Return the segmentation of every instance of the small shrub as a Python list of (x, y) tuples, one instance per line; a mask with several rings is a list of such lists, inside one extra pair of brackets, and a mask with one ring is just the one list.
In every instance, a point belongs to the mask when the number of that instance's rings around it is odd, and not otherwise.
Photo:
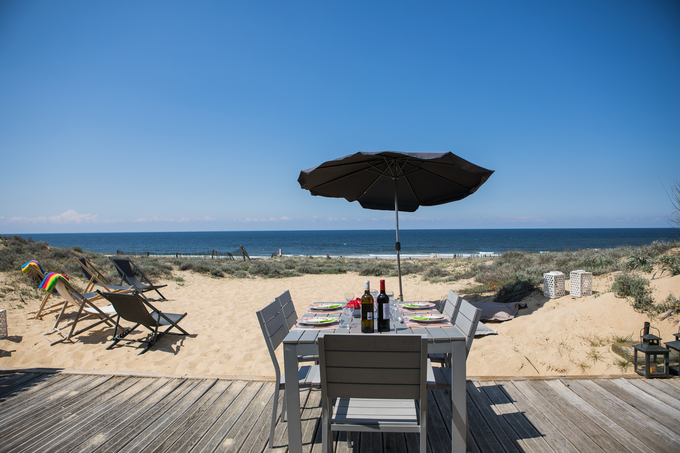
[(527, 280), (522, 280), (518, 279), (513, 282), (502, 286), (499, 290), (495, 298), (495, 302), (518, 302), (522, 300), (534, 291), (535, 287), (533, 283)]
[(661, 269), (661, 273), (668, 272), (672, 276), (680, 275), (680, 257), (672, 255), (665, 255), (658, 260), (662, 263)]
[(653, 270), (652, 259), (649, 255), (647, 255), (645, 250), (640, 250), (627, 258), (626, 264), (627, 268), (631, 270), (640, 270), (646, 272), (650, 272)]
[(612, 287), (612, 291), (619, 297), (628, 299), (635, 311), (646, 313), (657, 313), (649, 286), (649, 281), (644, 278), (635, 275), (627, 274), (618, 274)]
[(74, 252), (81, 253), (82, 255), (83, 251), (82, 248), (78, 246), (73, 246), (72, 248)]
[(233, 277), (238, 278), (248, 278), (248, 274), (244, 271), (240, 270), (238, 270), (233, 273)]

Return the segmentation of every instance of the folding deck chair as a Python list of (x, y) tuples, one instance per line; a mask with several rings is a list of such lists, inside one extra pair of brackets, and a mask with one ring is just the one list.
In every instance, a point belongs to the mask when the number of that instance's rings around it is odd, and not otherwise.
[[(29, 316), (28, 319), (40, 319), (47, 314), (53, 313), (61, 310), (63, 302), (58, 302), (46, 307), (48, 301), (53, 293), (53, 291), (48, 291), (44, 296), (40, 306), (37, 311), (29, 312)], [(35, 260), (32, 260), (21, 266), (22, 272), (34, 280), (35, 279), (39, 286), (44, 279), (46, 274), (39, 262)]]
[[(115, 313), (113, 306), (98, 307), (93, 301), (101, 298), (95, 293), (82, 294), (75, 289), (64, 279), (60, 279), (55, 283), (54, 290), (65, 300), (63, 304), (62, 308), (57, 317), (53, 329), (45, 334), (46, 335), (57, 333), (61, 338), (51, 342), (51, 345), (68, 340), (103, 323), (112, 327), (114, 326), (113, 317)], [(66, 322), (66, 324), (60, 327), (59, 325), (65, 318), (65, 310), (70, 304), (78, 308), (75, 318)], [(94, 321), (86, 326), (86, 327), (76, 331), (76, 326), (81, 322), (90, 320)]]
[(88, 283), (85, 289), (85, 292), (91, 292), (97, 289), (101, 289), (107, 292), (131, 292), (134, 288), (131, 286), (119, 286), (113, 285), (99, 269), (97, 269), (91, 261), (84, 257), (74, 257), (74, 259), (81, 267), (84, 276)]
[[(102, 292), (98, 290), (97, 292), (109, 301), (115, 309), (117, 315), (112, 343), (105, 349), (111, 349), (120, 341), (139, 342), (147, 345), (140, 354), (142, 354), (149, 350), (163, 335), (190, 335), (177, 324), (188, 314), (164, 313), (158, 310), (147, 300), (138, 293), (124, 293)], [(153, 332), (145, 340), (127, 339), (126, 336), (135, 329), (141, 324)], [(134, 323), (134, 327), (119, 330), (121, 318)], [(178, 329), (181, 333), (168, 332), (174, 328)], [(169, 327), (160, 333), (159, 327)]]
[[(168, 285), (154, 285), (152, 281), (143, 273), (143, 271), (128, 258), (110, 257), (109, 259), (112, 261), (122, 279), (121, 284), (125, 281), (136, 289), (137, 292), (142, 293), (149, 291), (154, 290), (160, 295), (163, 300), (167, 300), (157, 289), (165, 287)], [(135, 272), (140, 275), (143, 281), (141, 281), (135, 276)]]

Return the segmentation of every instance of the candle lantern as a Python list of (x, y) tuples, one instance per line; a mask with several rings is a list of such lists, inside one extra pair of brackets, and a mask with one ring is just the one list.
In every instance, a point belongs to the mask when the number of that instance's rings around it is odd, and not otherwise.
[(669, 370), (670, 374), (675, 375), (680, 375), (680, 330), (678, 333), (674, 333), (675, 341), (665, 342), (666, 347), (669, 352)]
[[(633, 345), (634, 351), (634, 364), (636, 373), (647, 378), (665, 378), (669, 377), (669, 350), (659, 344), (661, 337), (649, 333), (650, 329), (649, 323), (645, 322), (641, 335), (641, 344)], [(654, 328), (659, 333), (658, 329)]]

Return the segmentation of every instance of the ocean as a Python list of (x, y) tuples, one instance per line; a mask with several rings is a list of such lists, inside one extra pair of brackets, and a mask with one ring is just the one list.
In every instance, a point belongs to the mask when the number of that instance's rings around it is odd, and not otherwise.
[[(109, 233), (46, 234), (22, 234), (21, 236), (60, 247), (78, 246), (84, 250), (113, 255), (120, 251), (136, 253), (152, 252), (170, 255), (177, 253), (201, 253), (213, 250), (221, 252), (233, 252), (243, 246), (251, 257), (269, 257), (282, 251), (284, 256), (318, 256), (374, 258), (395, 258), (395, 230), (352, 230), (348, 231), (276, 231)], [(639, 246), (658, 241), (680, 241), (680, 232), (672, 228), (633, 228), (627, 229), (477, 229), (443, 230), (400, 230), (400, 239), (403, 257), (429, 257), (434, 255), (441, 258), (482, 254), (499, 254), (509, 250), (533, 252), (560, 251), (572, 249), (612, 248), (620, 246)]]

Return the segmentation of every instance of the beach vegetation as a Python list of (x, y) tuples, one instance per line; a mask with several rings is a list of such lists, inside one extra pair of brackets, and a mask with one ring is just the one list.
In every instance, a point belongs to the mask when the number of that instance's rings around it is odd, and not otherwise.
[(625, 373), (628, 369), (632, 367), (633, 361), (634, 360), (630, 357), (623, 357), (616, 360), (615, 364), (620, 368), (622, 373)]
[(612, 337), (612, 343), (616, 344), (620, 344), (629, 343), (633, 341), (633, 334), (630, 334), (626, 336), (622, 336), (617, 334), (613, 334)]
[(634, 310), (639, 312), (653, 314), (660, 312), (659, 308), (655, 305), (648, 280), (638, 275), (625, 273), (616, 275), (614, 283), (611, 288), (617, 297), (623, 298), (627, 298)]
[(378, 277), (383, 276), (389, 276), (391, 271), (395, 269), (395, 264), (385, 260), (376, 261), (370, 260), (363, 264), (359, 269), (358, 274), (361, 276), (374, 276)]
[(660, 274), (668, 273), (672, 276), (680, 275), (680, 256), (670, 255), (664, 255), (659, 258), (660, 265)]
[(603, 359), (603, 354), (599, 351), (598, 351), (596, 347), (591, 347), (587, 355), (588, 358), (595, 363)]

